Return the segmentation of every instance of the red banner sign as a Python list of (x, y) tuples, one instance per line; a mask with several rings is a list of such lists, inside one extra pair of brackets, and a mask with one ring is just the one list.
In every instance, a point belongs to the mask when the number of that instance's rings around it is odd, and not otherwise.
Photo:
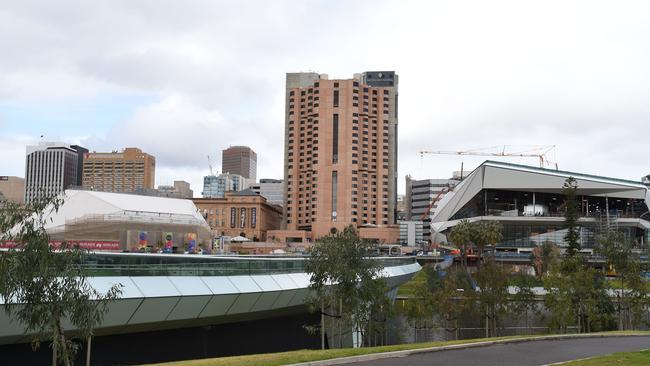
[[(82, 241), (73, 240), (65, 242), (70, 246), (77, 247), (81, 249), (95, 251), (121, 251), (120, 247), (119, 242), (115, 241)], [(10, 241), (0, 242), (0, 249), (6, 249), (15, 248), (17, 245), (17, 243)], [(59, 249), (61, 247), (62, 241), (50, 241), (50, 245), (55, 249)]]

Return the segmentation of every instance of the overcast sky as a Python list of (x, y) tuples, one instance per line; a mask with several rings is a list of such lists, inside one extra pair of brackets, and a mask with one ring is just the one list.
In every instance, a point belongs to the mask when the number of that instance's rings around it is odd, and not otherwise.
[[(196, 195), (200, 195), (203, 175), (208, 173), (207, 155), (211, 155), (215, 169), (220, 170), (222, 150), (230, 145), (247, 144), (258, 153), (258, 178), (283, 178), (284, 73), (311, 70), (342, 79), (367, 70), (395, 70), (399, 75), (399, 180), (402, 193), (406, 173), (419, 178), (445, 178), (461, 166), (474, 167), (486, 158), (431, 155), (420, 158), (419, 150), (463, 150), (496, 145), (557, 145), (556, 151), (548, 156), (560, 169), (637, 180), (650, 172), (650, 7), (649, 1), (359, 1), (133, 1), (10, 1), (0, 0), (0, 175), (24, 176), (25, 146), (45, 139), (79, 143), (91, 150), (107, 151), (136, 146), (157, 157), (156, 184), (167, 184), (177, 179), (191, 182)], [(537, 165), (536, 159), (519, 158), (506, 161)]]

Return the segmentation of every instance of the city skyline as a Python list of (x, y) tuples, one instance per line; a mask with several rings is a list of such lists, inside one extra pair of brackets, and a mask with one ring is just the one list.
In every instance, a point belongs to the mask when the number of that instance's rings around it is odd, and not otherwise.
[[(259, 154), (258, 178), (281, 178), (283, 174), (284, 73), (312, 70), (329, 74), (330, 78), (345, 78), (357, 70), (396, 70), (401, 78), (398, 192), (404, 194), (404, 175), (411, 174), (415, 179), (445, 178), (460, 167), (461, 159), (451, 156), (419, 156), (418, 151), (468, 149), (502, 144), (557, 145), (557, 158), (560, 169), (638, 180), (650, 172), (641, 157), (648, 155), (646, 139), (650, 74), (646, 70), (650, 55), (644, 41), (650, 36), (647, 25), (648, 3), (628, 2), (614, 8), (599, 2), (548, 2), (538, 7), (517, 2), (476, 3), (464, 9), (460, 4), (421, 3), (398, 6), (396, 2), (275, 3), (273, 7), (254, 7), (223, 3), (186, 4), (164, 3), (154, 9), (142, 3), (95, 6), (73, 2), (47, 6), (26, 2), (6, 4), (0, 14), (5, 29), (0, 35), (0, 46), (13, 52), (0, 61), (0, 174), (24, 176), (25, 146), (37, 144), (43, 134), (46, 141), (64, 141), (104, 152), (135, 145), (157, 157), (157, 186), (186, 178), (196, 189), (209, 170), (205, 155), (217, 158), (221, 150), (231, 145), (248, 145)], [(312, 28), (313, 14), (332, 19), (332, 27)], [(462, 158), (466, 168), (474, 168), (486, 158)], [(314, 49), (297, 52), (292, 44), (320, 44)], [(508, 159), (507, 162), (536, 165), (535, 159)], [(227, 19), (246, 14), (247, 21), (234, 23)], [(358, 39), (365, 39), (364, 53), (358, 53)], [(335, 57), (330, 49), (356, 57)], [(120, 18), (121, 28), (108, 27)], [(360, 37), (372, 29), (373, 38)], [(380, 19), (391, 19), (390, 28)]]

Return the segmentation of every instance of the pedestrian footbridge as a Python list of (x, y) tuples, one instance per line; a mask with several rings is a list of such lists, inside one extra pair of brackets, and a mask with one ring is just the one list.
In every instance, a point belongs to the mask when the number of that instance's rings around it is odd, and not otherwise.
[[(119, 283), (122, 287), (122, 293), (119, 299), (111, 303), (102, 323), (96, 328), (96, 335), (106, 335), (152, 331), (209, 325), (268, 318), (291, 312), (306, 312), (305, 302), (308, 292), (310, 277), (305, 271), (306, 257), (215, 256), (193, 255), (118, 253), (96, 253), (88, 256), (83, 264), (89, 272), (88, 282), (99, 292), (105, 292), (112, 286)], [(398, 286), (408, 281), (421, 268), (414, 257), (378, 257), (373, 260), (381, 261), (384, 267), (383, 273), (394, 297)], [(4, 311), (0, 311), (0, 344), (24, 343), (31, 341), (22, 326), (8, 318)], [(67, 330), (74, 330), (68, 323)], [(4, 304), (0, 298), (0, 308)]]

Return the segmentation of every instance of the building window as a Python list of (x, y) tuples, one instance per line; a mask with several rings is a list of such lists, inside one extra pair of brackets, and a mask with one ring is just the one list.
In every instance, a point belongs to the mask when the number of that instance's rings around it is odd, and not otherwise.
[(332, 151), (332, 160), (333, 164), (338, 163), (338, 126), (339, 122), (338, 118), (338, 114), (334, 114), (333, 117), (333, 130)]
[(332, 198), (331, 196), (332, 208), (331, 213), (332, 221), (336, 221), (337, 215), (337, 191), (338, 187), (337, 176), (337, 171), (332, 171)]
[(338, 90), (334, 90), (333, 93), (333, 107), (338, 107), (339, 105), (339, 92)]
[(246, 224), (246, 208), (241, 208), (240, 221), (240, 228), (244, 228)]

